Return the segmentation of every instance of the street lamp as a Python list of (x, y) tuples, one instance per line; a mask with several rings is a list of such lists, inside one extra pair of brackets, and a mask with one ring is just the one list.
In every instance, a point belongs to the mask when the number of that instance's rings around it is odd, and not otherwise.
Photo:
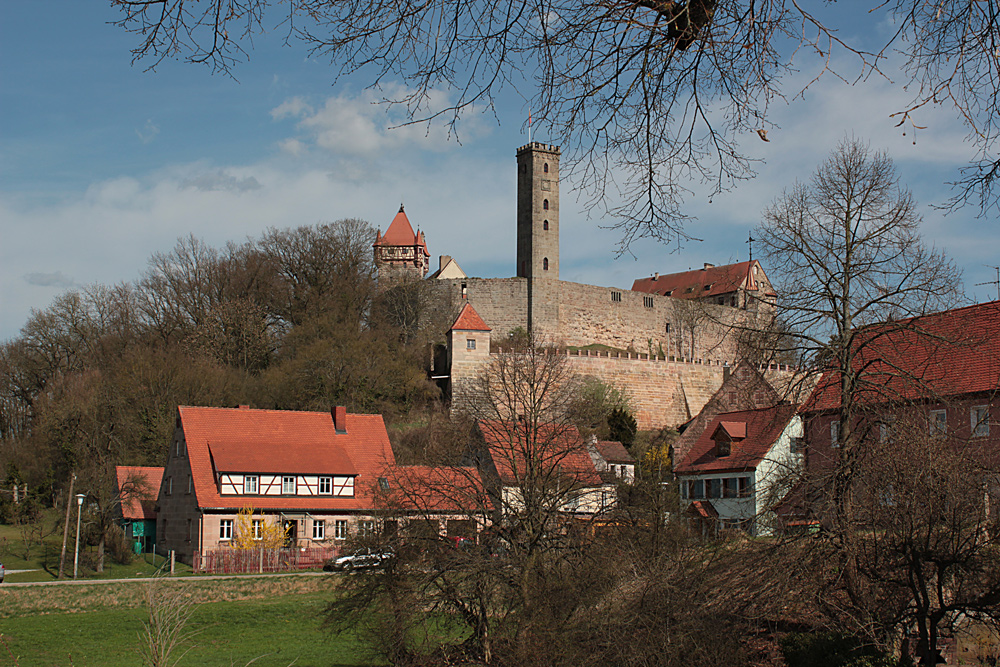
[(73, 579), (77, 579), (78, 572), (79, 552), (80, 520), (82, 509), (82, 505), (85, 498), (85, 494), (76, 494), (76, 498), (78, 506), (78, 518), (76, 532), (76, 542), (74, 562), (74, 572)]

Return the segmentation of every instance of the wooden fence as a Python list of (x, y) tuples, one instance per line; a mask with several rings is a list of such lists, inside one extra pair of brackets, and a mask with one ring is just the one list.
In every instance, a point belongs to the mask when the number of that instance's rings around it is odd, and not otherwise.
[(195, 551), (193, 557), (193, 568), (196, 573), (225, 574), (246, 573), (280, 572), (321, 567), (328, 560), (338, 556), (339, 550), (336, 546), (312, 548), (250, 549), (222, 549), (203, 552)]

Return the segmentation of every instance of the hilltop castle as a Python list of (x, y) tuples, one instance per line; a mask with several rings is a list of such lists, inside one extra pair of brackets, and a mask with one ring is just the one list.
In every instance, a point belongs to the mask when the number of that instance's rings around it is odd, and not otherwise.
[[(722, 384), (724, 369), (738, 362), (740, 353), (734, 330), (772, 312), (775, 294), (760, 264), (754, 260), (726, 266), (705, 265), (702, 269), (635, 280), (632, 289), (594, 286), (559, 279), (559, 147), (534, 142), (517, 149), (517, 236), (515, 276), (510, 278), (479, 278), (467, 276), (450, 256), (441, 256), (438, 270), (427, 277), (429, 254), (423, 232), (414, 232), (402, 207), (383, 236), (379, 234), (373, 248), (380, 282), (391, 284), (404, 279), (421, 280), (428, 320), (443, 323), (442, 336), (451, 325), (448, 359), (436, 362), (435, 375), (450, 375), (453, 406), (463, 403), (462, 380), (474, 376), (477, 366), (489, 360), (490, 343), (500, 346), (514, 330), (530, 331), (537, 337), (566, 349), (578, 371), (624, 386), (631, 392), (640, 427), (672, 426), (690, 419)], [(455, 343), (456, 332), (466, 332), (465, 345)], [(460, 316), (469, 304), (478, 317)], [(478, 323), (474, 331), (460, 328), (469, 320)]]

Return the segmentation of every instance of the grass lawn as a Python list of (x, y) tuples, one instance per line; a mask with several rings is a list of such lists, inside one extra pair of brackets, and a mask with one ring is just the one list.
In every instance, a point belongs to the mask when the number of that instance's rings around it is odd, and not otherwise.
[[(293, 665), (300, 667), (370, 666), (380, 664), (351, 637), (335, 637), (321, 627), (323, 610), (335, 585), (335, 577), (267, 577), (216, 581), (187, 580), (160, 584), (179, 587), (186, 599), (207, 601), (197, 603), (187, 628), (197, 632), (179, 665), (242, 666), (257, 658), (252, 664), (261, 667)], [(39, 666), (134, 666), (139, 664), (137, 650), (146, 612), (143, 605), (144, 583), (120, 585), (37, 587), (0, 589), (0, 665)]]
[[(31, 571), (8, 575), (7, 581), (16, 582), (51, 581), (56, 579), (62, 547), (62, 530), (64, 514), (49, 508), (43, 511), (43, 519), (38, 523), (39, 532), (27, 535), (17, 526), (0, 524), (0, 561), (7, 570), (29, 570)], [(116, 563), (110, 556), (106, 555), (103, 574), (95, 571), (96, 547), (81, 544), (79, 578), (127, 578), (139, 576), (151, 576), (169, 567), (164, 557), (145, 554), (136, 556), (131, 563), (124, 565)], [(72, 578), (75, 541), (75, 523), (71, 522), (65, 565), (65, 574)], [(176, 562), (174, 574), (191, 574), (191, 567)]]

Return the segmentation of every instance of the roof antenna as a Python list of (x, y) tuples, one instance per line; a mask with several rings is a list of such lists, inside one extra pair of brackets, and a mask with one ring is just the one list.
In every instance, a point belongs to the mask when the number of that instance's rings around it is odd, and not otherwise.
[(747, 243), (749, 247), (749, 260), (752, 261), (753, 259), (752, 248), (752, 244), (754, 240), (752, 236), (752, 232), (751, 231), (748, 235), (748, 239)]
[(993, 285), (997, 285), (997, 297), (1000, 301), (1000, 266), (985, 265), (986, 267), (995, 269), (997, 273), (997, 279), (993, 281), (989, 281), (981, 283), (976, 284), (976, 286)]

